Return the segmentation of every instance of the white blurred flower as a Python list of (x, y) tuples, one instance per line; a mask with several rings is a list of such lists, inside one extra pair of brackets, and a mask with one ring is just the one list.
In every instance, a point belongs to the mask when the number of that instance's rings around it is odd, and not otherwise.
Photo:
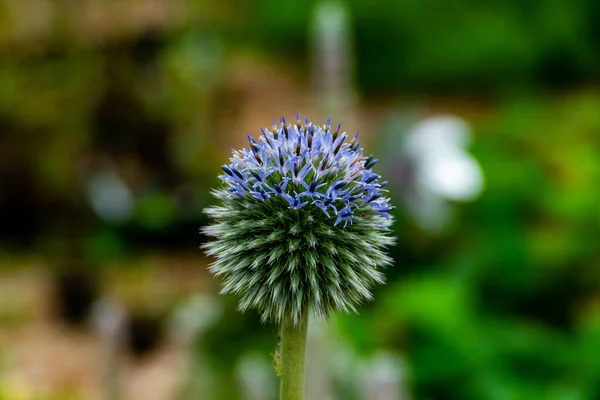
[(81, 171), (81, 175), (88, 199), (93, 210), (98, 216), (110, 222), (115, 223), (124, 222), (128, 220), (132, 217), (135, 207), (133, 194), (119, 174), (116, 167), (109, 159), (87, 163)]
[[(122, 336), (127, 322), (127, 317), (125, 309), (117, 302), (111, 299), (105, 298), (95, 303), (92, 310), (90, 321), (93, 329), (103, 338), (112, 343), (124, 340)], [(116, 345), (120, 345), (123, 343), (119, 343)]]
[(244, 398), (250, 400), (259, 400), (273, 398), (277, 391), (277, 385), (276, 376), (273, 372), (273, 367), (272, 363), (268, 358), (264, 357), (260, 354), (254, 353), (250, 353), (243, 356), (236, 365), (235, 371), (238, 383), (244, 394)]
[(471, 139), (471, 130), (469, 125), (461, 119), (451, 116), (440, 116), (427, 119), (414, 125), (409, 132), (404, 144), (404, 151), (417, 164), (419, 184), (428, 190), (446, 199), (457, 201), (469, 201), (475, 199), (481, 192), (483, 188), (483, 173), (477, 161), (465, 150)]
[(363, 369), (364, 383), (364, 398), (371, 400), (407, 400), (411, 398), (408, 392), (407, 383), (408, 368), (404, 359), (398, 355), (390, 352), (380, 351), (364, 361), (362, 365)]
[(484, 187), (484, 178), (482, 170), (476, 159), (468, 153), (467, 148), (471, 141), (471, 128), (466, 121), (451, 115), (441, 115), (422, 120), (410, 126), (400, 145), (400, 156), (396, 158), (396, 164), (392, 167), (401, 181), (396, 183), (405, 204), (405, 208), (421, 229), (433, 233), (440, 233), (452, 219), (452, 208), (450, 202), (467, 202), (476, 199), (481, 193)]
[(185, 302), (175, 309), (170, 320), (169, 327), (169, 332), (171, 337), (178, 341), (189, 343), (205, 332), (217, 322), (222, 317), (223, 309), (221, 302), (213, 296), (197, 294)]

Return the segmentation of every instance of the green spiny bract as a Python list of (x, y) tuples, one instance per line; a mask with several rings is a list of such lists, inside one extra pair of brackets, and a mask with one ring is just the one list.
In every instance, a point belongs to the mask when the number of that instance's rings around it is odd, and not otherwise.
[(391, 222), (389, 199), (383, 196), (385, 183), (378, 183), (379, 176), (370, 170), (376, 161), (371, 157), (363, 157), (355, 138), (345, 144), (345, 134), (331, 130), (329, 124), (317, 126), (310, 123), (286, 124), (282, 117), (281, 125), (270, 131), (263, 128), (263, 135), (257, 142), (250, 137), (250, 150), (234, 150), (230, 165), (223, 166), (222, 187), (212, 191), (221, 204), (206, 209), (206, 213), (215, 220), (214, 224), (203, 229), (206, 234), (217, 239), (204, 245), (208, 255), (216, 257), (209, 269), (214, 275), (223, 279), (223, 292), (239, 296), (239, 310), (256, 309), (264, 321), (281, 323), (285, 318), (297, 323), (305, 311), (324, 317), (339, 311), (354, 312), (356, 305), (372, 298), (370, 290), (375, 284), (384, 283), (381, 268), (392, 262), (384, 250), (394, 242), (389, 230)]

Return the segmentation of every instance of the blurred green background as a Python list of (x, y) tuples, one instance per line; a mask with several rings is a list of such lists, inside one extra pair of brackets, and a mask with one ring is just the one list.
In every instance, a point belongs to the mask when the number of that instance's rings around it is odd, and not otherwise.
[[(278, 385), (270, 363), (276, 344), (276, 327), (260, 325), (257, 315), (236, 313), (235, 299), (218, 296), (218, 284), (207, 274), (198, 229), (207, 222), (201, 210), (212, 203), (209, 191), (231, 147), (241, 147), (247, 132), (254, 134), (281, 115), (291, 118), (297, 111), (318, 123), (341, 120), (350, 134), (359, 129), (365, 149), (382, 159), (378, 172), (390, 177), (398, 243), (392, 252), (397, 263), (386, 271), (388, 282), (357, 315), (338, 316), (329, 324), (316, 322), (309, 341), (308, 399), (600, 400), (600, 89), (600, 2), (591, 0), (429, 1), (177, 0), (0, 0), (0, 399), (275, 399)], [(471, 181), (473, 196), (452, 197), (422, 183), (425, 161), (437, 165), (434, 148), (454, 133), (447, 125), (415, 151), (408, 145), (418, 123), (449, 114), (462, 123), (466, 142), (453, 151), (481, 181)], [(470, 180), (448, 168), (444, 183), (451, 185)]]

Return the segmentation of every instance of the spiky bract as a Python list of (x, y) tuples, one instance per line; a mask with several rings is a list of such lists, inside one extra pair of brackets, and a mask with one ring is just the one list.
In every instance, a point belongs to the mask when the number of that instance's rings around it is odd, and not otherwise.
[(306, 120), (304, 124), (286, 124), (282, 117), (280, 126), (262, 130), (263, 135), (256, 141), (250, 136), (250, 149), (234, 150), (230, 165), (223, 166), (222, 187), (212, 192), (222, 204), (205, 210), (216, 222), (203, 231), (217, 240), (205, 244), (207, 254), (216, 258), (209, 269), (224, 280), (223, 293), (232, 293), (240, 297), (239, 309), (257, 309), (263, 320), (279, 323), (285, 319), (298, 322), (305, 311), (325, 317), (336, 311), (354, 311), (356, 305), (371, 298), (370, 288), (375, 284), (384, 282), (381, 268), (391, 262), (384, 249), (394, 242), (388, 231), (391, 223), (389, 199), (383, 195), (386, 182), (378, 183), (380, 176), (370, 171), (376, 162), (372, 156), (364, 157), (355, 136), (351, 142), (345, 143), (346, 133), (340, 133), (340, 125), (334, 132), (329, 125), (317, 126)]

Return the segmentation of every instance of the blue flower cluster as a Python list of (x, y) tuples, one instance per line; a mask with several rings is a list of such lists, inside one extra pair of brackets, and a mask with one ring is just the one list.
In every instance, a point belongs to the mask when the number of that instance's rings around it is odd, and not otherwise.
[(248, 134), (250, 149), (234, 150), (230, 165), (221, 166), (225, 174), (219, 177), (229, 188), (230, 196), (250, 196), (264, 203), (275, 196), (286, 200), (289, 209), (300, 209), (310, 204), (315, 205), (329, 218), (336, 216), (334, 226), (344, 221), (344, 226), (351, 222), (356, 210), (366, 205), (370, 207), (383, 217), (390, 219), (389, 211), (395, 208), (388, 203), (389, 199), (383, 196), (387, 182), (379, 182), (380, 176), (373, 172), (372, 167), (379, 161), (372, 156), (364, 157), (358, 141), (358, 132), (348, 143), (346, 133), (340, 132), (341, 123), (332, 131), (329, 118), (324, 126), (313, 125), (306, 117), (303, 125), (297, 113), (297, 124), (288, 124), (282, 116), (278, 127), (274, 120), (272, 130), (263, 127), (261, 136), (256, 140)]

